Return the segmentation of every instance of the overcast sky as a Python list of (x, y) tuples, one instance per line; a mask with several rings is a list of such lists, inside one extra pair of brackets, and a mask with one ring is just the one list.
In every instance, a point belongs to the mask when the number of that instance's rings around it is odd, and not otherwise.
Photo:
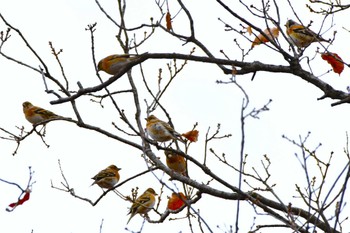
[[(56, 121), (48, 124), (45, 140), (51, 146), (47, 149), (38, 136), (33, 135), (22, 142), (16, 156), (12, 156), (16, 143), (0, 139), (0, 178), (17, 183), (24, 187), (27, 181), (29, 165), (35, 173), (32, 196), (29, 201), (12, 212), (4, 211), (8, 204), (15, 201), (19, 193), (18, 188), (0, 182), (0, 232), (69, 233), (89, 232), (98, 233), (103, 218), (103, 233), (116, 232), (125, 232), (129, 204), (110, 192), (96, 207), (74, 198), (68, 194), (51, 188), (51, 181), (59, 187), (62, 180), (58, 165), (59, 158), (66, 176), (76, 193), (95, 201), (103, 191), (96, 186), (90, 187), (92, 176), (112, 163), (121, 168), (121, 181), (147, 168), (140, 158), (140, 152), (118, 142), (66, 122)], [(294, 154), (301, 152), (283, 138), (282, 134), (297, 140), (300, 134), (304, 138), (310, 130), (309, 147), (313, 150), (320, 142), (319, 156), (327, 160), (332, 150), (336, 153), (330, 173), (335, 176), (329, 182), (335, 181), (337, 172), (344, 167), (345, 156), (342, 150), (346, 144), (346, 133), (349, 129), (348, 119), (350, 114), (348, 105), (331, 107), (332, 100), (316, 100), (323, 95), (318, 89), (294, 76), (278, 74), (258, 73), (252, 83), (250, 75), (236, 78), (250, 96), (249, 109), (259, 108), (272, 99), (269, 112), (262, 113), (259, 120), (249, 118), (246, 123), (247, 135), (245, 153), (249, 154), (247, 168), (255, 167), (263, 173), (260, 161), (266, 153), (271, 159), (272, 184), (277, 182), (276, 191), (286, 204), (300, 201), (292, 198), (291, 193), (295, 193), (295, 184), (303, 179), (302, 170)], [(0, 4), (0, 12), (9, 23), (21, 30), (28, 41), (49, 65), (52, 74), (60, 78), (60, 71), (48, 45), (51, 40), (57, 50), (64, 49), (61, 58), (72, 89), (77, 90), (76, 82), (80, 81), (85, 88), (98, 84), (91, 56), (90, 34), (85, 29), (87, 25), (97, 22), (95, 45), (97, 59), (122, 51), (115, 38), (116, 28), (99, 10), (94, 1), (75, 1), (13, 0)], [(232, 134), (231, 138), (210, 144), (219, 153), (224, 153), (238, 167), (240, 135), (238, 118), (243, 96), (235, 85), (218, 85), (215, 80), (228, 80), (229, 76), (225, 76), (215, 65), (190, 63), (174, 82), (163, 100), (178, 131), (187, 132), (198, 121), (199, 141), (191, 146), (190, 153), (202, 162), (205, 134), (209, 126), (212, 133), (219, 122), (222, 126), (221, 134)], [(5, 107), (1, 119), (0, 127), (19, 134), (17, 126), (23, 126), (29, 131), (31, 127), (22, 114), (22, 102), (27, 101), (65, 116), (74, 117), (69, 104), (49, 105), (56, 96), (45, 94), (43, 81), (39, 74), (0, 57), (1, 76), (0, 95)], [(242, 59), (233, 41), (238, 35), (224, 31), (224, 26), (217, 18), (239, 25), (212, 0), (203, 8), (203, 1), (196, 0), (188, 4), (194, 15), (197, 36), (216, 56), (223, 57), (218, 50), (222, 49), (233, 59)], [(219, 231), (216, 226), (225, 231), (234, 223), (235, 203), (227, 201), (216, 201), (211, 197), (205, 196), (194, 208), (202, 208), (201, 214), (215, 232)], [(111, 121), (116, 121), (119, 117), (108, 101), (104, 101), (105, 109), (91, 102), (89, 97), (82, 97), (77, 103), (85, 122), (111, 129)], [(139, 52), (180, 52), (188, 54), (193, 45), (174, 40), (162, 33), (156, 33), (154, 39), (146, 43)], [(131, 0), (127, 2), (130, 27), (149, 21), (150, 17), (159, 18), (159, 13), (153, 1), (141, 1)], [(342, 29), (344, 20), (341, 13), (334, 18), (335, 26), (323, 35), (331, 39), (334, 30), (339, 31), (332, 49), (346, 61), (350, 61), (349, 54), (345, 50), (350, 34)], [(39, 65), (15, 33), (11, 32), (11, 38), (5, 45), (2, 51), (34, 66)], [(162, 224), (145, 224), (144, 232), (189, 232), (187, 219), (166, 222)], [(139, 186), (140, 192), (152, 186), (158, 193), (161, 187), (154, 175), (148, 174), (122, 186), (119, 191), (128, 196), (132, 187)], [(248, 61), (260, 60), (265, 62), (286, 64), (281, 56), (260, 44), (247, 57)], [(340, 77), (332, 72), (320, 77), (338, 89), (345, 90), (349, 83), (349, 71), (346, 67)], [(166, 61), (145, 61), (144, 68), (155, 91), (158, 69), (163, 68), (166, 74)], [(237, 173), (222, 166), (214, 158), (210, 157), (211, 168), (221, 176), (238, 180)], [(250, 216), (242, 222), (241, 232), (248, 232), (254, 219), (248, 214), (254, 212), (250, 205), (242, 203), (242, 216)], [(309, 14), (302, 4), (297, 8), (304, 23), (314, 20), (314, 27), (320, 26), (320, 16)], [(312, 63), (313, 72), (319, 76), (331, 68), (318, 56)], [(174, 29), (184, 32), (187, 27), (183, 10), (173, 22)], [(100, 1), (103, 6), (114, 18), (117, 14), (116, 1)], [(136, 215), (128, 226), (133, 231), (138, 231), (143, 219)], [(144, 99), (150, 102), (152, 98), (145, 91), (141, 92), (142, 110), (146, 109)], [(283, 22), (294, 17), (290, 10), (284, 10), (281, 15)], [(134, 115), (128, 99), (122, 105), (130, 117)], [(137, 85), (142, 85), (139, 70), (135, 67), (133, 71)], [(165, 190), (160, 212), (166, 207), (166, 196), (171, 194), (171, 190)], [(124, 79), (111, 87), (122, 89), (128, 82)], [(266, 218), (259, 216), (257, 224), (266, 223)], [(165, 120), (165, 115), (158, 109), (155, 113)], [(179, 6), (171, 4), (171, 11), (177, 12)], [(308, 49), (313, 55), (317, 45), (312, 45)], [(179, 182), (172, 182), (171, 187), (182, 187)], [(161, 172), (155, 172), (158, 177), (168, 180)], [(1, 21), (0, 30), (7, 30)], [(151, 212), (150, 216), (156, 219), (157, 215)], [(197, 47), (196, 54), (201, 55), (201, 51)], [(286, 4), (279, 9), (289, 9)], [(49, 83), (49, 88), (55, 88), (54, 84)], [(102, 78), (108, 78), (108, 74), (102, 74)], [(220, 188), (219, 184), (213, 183), (214, 187)], [(163, 161), (162, 152), (158, 152)]]

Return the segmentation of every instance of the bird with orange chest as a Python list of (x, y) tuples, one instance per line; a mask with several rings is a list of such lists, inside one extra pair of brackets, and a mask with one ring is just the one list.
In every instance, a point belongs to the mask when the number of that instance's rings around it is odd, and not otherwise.
[(70, 118), (66, 118), (58, 115), (50, 111), (43, 109), (43, 108), (32, 105), (30, 102), (27, 101), (22, 104), (25, 117), (28, 121), (34, 125), (41, 123), (41, 122), (53, 119), (72, 119)]
[(299, 48), (304, 48), (308, 46), (312, 43), (315, 42), (329, 42), (329, 40), (326, 40), (319, 35), (308, 28), (300, 24), (299, 24), (292, 20), (288, 20), (285, 26), (286, 26), (286, 34), (287, 34), (289, 38), (291, 43)]
[(119, 73), (120, 69), (124, 66), (129, 62), (138, 58), (137, 56), (126, 54), (113, 54), (115, 55), (111, 55), (104, 58), (99, 61), (97, 68), (98, 71), (102, 71), (101, 70), (111, 75), (115, 75), (115, 74)]
[(130, 221), (136, 214), (145, 215), (154, 207), (156, 201), (155, 196), (158, 195), (154, 190), (153, 188), (148, 188), (144, 193), (135, 200), (130, 209), (128, 214), (131, 214), (130, 218), (128, 220), (127, 225)]
[(187, 164), (185, 158), (182, 156), (169, 151), (164, 151), (164, 153), (166, 156), (166, 163), (169, 168), (174, 171), (183, 175), (184, 176), (188, 177), (187, 170)]
[(147, 133), (151, 136), (152, 139), (159, 142), (164, 142), (172, 140), (178, 140), (182, 142), (184, 142), (184, 141), (181, 137), (181, 135), (174, 130), (169, 124), (165, 122), (160, 120), (156, 117), (154, 115), (150, 115), (150, 116), (146, 118), (147, 123), (146, 124), (146, 129)]
[(121, 169), (114, 165), (111, 165), (104, 169), (99, 172), (93, 177), (91, 179), (95, 180), (94, 181), (91, 185), (97, 184), (99, 187), (107, 189), (111, 189), (112, 188), (119, 182), (120, 176), (119, 172)]

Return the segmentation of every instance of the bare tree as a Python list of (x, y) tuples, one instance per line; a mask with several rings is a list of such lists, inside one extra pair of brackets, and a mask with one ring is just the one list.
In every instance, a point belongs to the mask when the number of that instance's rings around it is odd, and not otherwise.
[[(320, 46), (311, 56), (309, 47), (297, 49), (289, 41), (281, 17), (280, 3), (276, 1), (262, 1), (249, 4), (244, 1), (237, 1), (233, 4), (219, 0), (215, 1), (221, 12), (225, 12), (226, 18), (218, 18), (227, 36), (234, 36), (235, 50), (240, 52), (240, 58), (232, 59), (227, 51), (220, 51), (223, 58), (218, 57), (196, 34), (196, 27), (200, 22), (195, 20), (193, 14), (197, 9), (189, 8), (185, 2), (178, 0), (174, 3), (155, 1), (155, 5), (159, 11), (158, 17), (134, 27), (129, 27), (127, 15), (127, 1), (117, 0), (118, 17), (114, 17), (107, 12), (102, 3), (96, 0), (97, 5), (102, 13), (114, 24), (117, 30), (116, 39), (124, 54), (129, 54), (134, 56), (107, 80), (101, 78), (98, 68), (98, 60), (95, 56), (96, 31), (100, 27), (95, 23), (89, 24), (86, 28), (91, 41), (91, 57), (100, 84), (86, 88), (83, 83), (72, 83), (60, 57), (63, 50), (58, 49), (50, 42), (50, 49), (60, 68), (60, 73), (54, 74), (47, 63), (16, 26), (11, 23), (0, 12), (0, 18), (7, 27), (1, 33), (0, 54), (11, 62), (15, 62), (36, 72), (38, 77), (43, 80), (51, 104), (69, 104), (74, 112), (74, 119), (60, 119), (74, 124), (82, 130), (89, 130), (117, 141), (137, 150), (141, 153), (140, 162), (145, 164), (144, 170), (107, 190), (96, 200), (91, 200), (75, 192), (64, 172), (64, 166), (59, 162), (62, 179), (61, 186), (52, 181), (53, 188), (67, 193), (94, 206), (110, 192), (116, 192), (124, 200), (134, 202), (138, 192), (137, 187), (129, 195), (119, 193), (115, 189), (147, 173), (161, 170), (170, 177), (172, 181), (166, 181), (156, 176), (159, 182), (158, 190), (162, 193), (166, 191), (179, 192), (169, 187), (169, 182), (181, 182), (186, 197), (185, 204), (175, 211), (159, 209), (159, 203), (165, 199), (160, 197), (153, 210), (158, 214), (158, 218), (144, 217), (150, 223), (163, 223), (170, 215), (186, 209), (189, 228), (193, 231), (193, 225), (197, 223), (202, 232), (215, 232), (215, 228), (200, 214), (209, 210), (195, 208), (195, 204), (201, 201), (203, 193), (221, 200), (230, 200), (237, 203), (235, 219), (229, 232), (238, 232), (243, 221), (240, 214), (242, 203), (248, 203), (254, 210), (258, 219), (263, 213), (275, 219), (263, 225), (256, 225), (252, 220), (250, 232), (275, 229), (288, 229), (292, 232), (344, 232), (344, 219), (342, 212), (346, 203), (346, 193), (349, 176), (349, 154), (347, 144), (344, 150), (344, 162), (340, 170), (332, 166), (333, 153), (326, 160), (318, 155), (319, 145), (313, 146), (308, 144), (309, 134), (296, 139), (284, 136), (286, 140), (296, 147), (298, 151), (295, 155), (304, 173), (305, 180), (296, 185), (296, 191), (293, 195), (302, 201), (302, 206), (295, 206), (291, 200), (287, 204), (274, 189), (275, 185), (271, 179), (279, 174), (270, 173), (270, 167), (274, 162), (265, 154), (257, 167), (246, 153), (246, 129), (247, 119), (257, 119), (269, 111), (271, 100), (258, 107), (252, 106), (249, 95), (237, 79), (241, 76), (253, 80), (259, 72), (280, 73), (292, 75), (319, 89), (323, 93), (319, 100), (329, 99), (334, 100), (332, 106), (350, 103), (350, 95), (345, 91), (337, 90), (314, 74), (312, 69), (315, 56), (331, 52), (332, 42), (337, 40), (335, 31), (327, 44), (316, 43)], [(243, 96), (239, 110), (240, 126), (240, 163), (235, 165), (225, 153), (218, 152), (212, 145), (215, 140), (225, 144), (231, 136), (219, 123), (214, 130), (208, 126), (207, 132), (201, 132), (205, 137), (202, 157), (192, 155), (191, 147), (196, 141), (196, 121), (187, 133), (183, 132), (184, 142), (159, 143), (150, 138), (144, 128), (144, 117), (160, 111), (165, 115), (170, 126), (176, 129), (164, 99), (174, 82), (179, 80), (184, 69), (190, 69), (193, 61), (219, 67), (226, 78), (219, 79), (217, 83), (235, 86)], [(77, 100), (85, 96), (91, 97), (91, 104), (100, 104), (101, 110), (108, 101), (118, 113), (119, 119), (112, 123), (112, 129), (88, 123), (79, 109)], [(320, 31), (332, 29), (334, 25), (331, 17), (339, 12), (347, 10), (348, 6), (336, 1), (310, 1), (309, 7), (319, 17), (321, 24)], [(148, 41), (156, 39), (159, 32), (180, 43), (193, 46), (187, 53), (170, 53), (140, 52)], [(49, 120), (36, 125), (29, 131), (19, 126), (19, 133), (1, 126), (0, 130), (5, 134), (1, 139), (13, 141), (17, 144), (13, 154), (17, 154), (21, 142), (34, 135), (39, 135), (45, 145), (45, 124), (50, 124)], [(185, 158), (186, 162), (201, 172), (193, 177), (188, 169), (189, 176), (174, 172), (157, 156), (165, 152), (173, 153)], [(29, 64), (3, 51), (12, 36), (17, 36), (24, 42), (27, 48), (35, 57), (36, 61)], [(263, 61), (250, 61), (250, 54), (258, 45), (265, 47), (280, 57), (280, 64), (270, 64)], [(159, 69), (156, 82), (145, 70), (147, 60), (168, 59), (167, 70)], [(214, 157), (224, 167), (232, 170), (239, 177), (234, 182), (230, 179), (219, 175), (207, 161), (208, 156)], [(306, 26), (313, 25), (301, 21), (297, 9), (287, 0), (289, 9), (300, 23)], [(114, 84), (122, 78), (128, 80), (128, 89), (118, 89)], [(125, 111), (120, 95), (126, 95), (131, 106)], [(329, 172), (332, 168), (339, 171), (335, 180), (330, 181)], [(175, 23), (181, 19), (187, 23), (179, 28)], [(345, 67), (350, 64), (338, 59)], [(273, 27), (280, 34), (274, 36)], [(333, 182), (329, 188), (325, 182)], [(221, 188), (211, 184), (216, 182)], [(34, 66), (38, 61), (40, 66)]]

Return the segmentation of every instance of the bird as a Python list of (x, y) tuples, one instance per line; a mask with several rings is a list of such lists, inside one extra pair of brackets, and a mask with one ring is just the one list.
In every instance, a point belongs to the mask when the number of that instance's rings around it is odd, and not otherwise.
[(166, 156), (166, 163), (168, 167), (172, 170), (181, 174), (188, 177), (187, 172), (187, 165), (184, 157), (182, 156), (169, 151), (164, 151), (164, 152)]
[(111, 75), (115, 75), (115, 74), (119, 73), (120, 69), (124, 66), (129, 62), (137, 58), (137, 56), (135, 56), (127, 54), (113, 54), (115, 55), (111, 55), (104, 58), (99, 61), (97, 68), (98, 71), (102, 71), (101, 70)]
[(299, 24), (292, 20), (288, 20), (285, 26), (286, 26), (286, 32), (290, 39), (289, 41), (300, 49), (300, 48), (304, 48), (310, 45), (311, 43), (316, 42), (330, 42), (308, 28), (300, 24)]
[(91, 179), (95, 180), (94, 181), (91, 185), (97, 184), (98, 186), (102, 188), (109, 189), (113, 188), (119, 181), (120, 180), (120, 176), (119, 172), (121, 169), (114, 165), (111, 165), (104, 169), (99, 172), (93, 177)]
[(153, 188), (148, 188), (142, 195), (138, 197), (132, 205), (130, 209), (128, 214), (131, 214), (130, 218), (128, 220), (127, 225), (133, 217), (137, 214), (147, 214), (154, 206), (156, 201), (155, 196), (158, 195), (154, 190)]
[(182, 142), (184, 142), (179, 133), (178, 133), (167, 123), (158, 119), (158, 118), (153, 115), (151, 115), (145, 119), (147, 121), (146, 125), (146, 129), (147, 133), (151, 136), (151, 138), (159, 142), (165, 142), (171, 140), (179, 140)]
[(23, 110), (25, 117), (28, 121), (34, 125), (38, 124), (44, 121), (52, 119), (64, 119), (65, 117), (60, 116), (50, 111), (44, 109), (40, 107), (35, 106), (29, 102), (27, 101), (25, 102), (23, 102), (22, 107), (23, 105)]

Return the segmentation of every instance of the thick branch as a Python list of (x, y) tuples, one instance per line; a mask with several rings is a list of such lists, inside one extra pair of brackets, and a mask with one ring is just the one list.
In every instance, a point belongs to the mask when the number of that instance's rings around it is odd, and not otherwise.
[[(290, 66), (267, 64), (258, 61), (250, 62), (244, 62), (240, 61), (205, 57), (172, 53), (144, 53), (138, 57), (140, 58), (132, 61), (119, 70), (121, 71), (104, 82), (96, 86), (80, 89), (77, 93), (67, 97), (52, 101), (51, 104), (56, 104), (71, 101), (85, 94), (99, 91), (116, 81), (134, 66), (143, 62), (149, 59), (179, 59), (199, 62), (240, 67), (235, 72), (236, 75), (240, 75), (254, 73), (261, 71), (276, 73), (288, 73), (293, 74), (312, 84), (324, 92), (324, 95), (318, 99), (330, 98), (337, 100), (341, 100), (331, 105), (334, 106), (343, 103), (350, 103), (350, 98), (348, 93), (335, 89), (325, 82), (319, 79), (311, 73), (302, 69), (300, 65), (297, 61), (292, 61)], [(226, 74), (232, 74), (232, 69), (224, 68), (223, 71)]]

